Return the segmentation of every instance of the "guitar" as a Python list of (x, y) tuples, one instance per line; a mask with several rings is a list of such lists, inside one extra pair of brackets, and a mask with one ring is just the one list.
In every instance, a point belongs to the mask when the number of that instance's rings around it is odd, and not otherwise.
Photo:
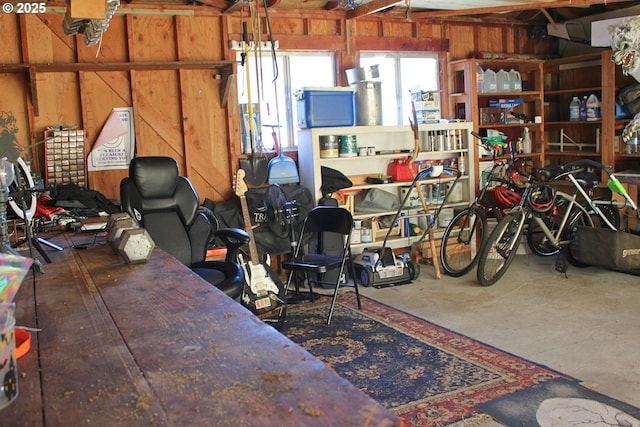
[(279, 280), (280, 287), (272, 277), (265, 265), (260, 262), (256, 245), (253, 233), (249, 211), (245, 194), (248, 190), (244, 180), (245, 170), (239, 169), (236, 174), (233, 185), (235, 194), (239, 197), (241, 204), (243, 220), (245, 225), (245, 229), (251, 238), (248, 243), (250, 260), (245, 262), (241, 254), (238, 256), (244, 273), (245, 286), (243, 286), (243, 290), (241, 298), (242, 303), (253, 312), (257, 314), (261, 314), (268, 313), (279, 308), (284, 309), (284, 288)]

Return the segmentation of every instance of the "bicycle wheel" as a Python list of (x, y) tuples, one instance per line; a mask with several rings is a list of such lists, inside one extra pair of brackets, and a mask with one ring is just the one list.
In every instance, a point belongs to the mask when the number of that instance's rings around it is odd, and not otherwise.
[[(616, 229), (620, 229), (620, 214), (619, 210), (615, 206), (608, 204), (598, 204), (597, 206), (607, 219)], [(590, 209), (586, 203), (583, 205), (589, 210), (589, 214), (595, 226), (606, 228), (609, 228), (599, 215), (596, 214), (594, 210)]]
[(473, 269), (477, 263), (479, 251), (482, 243), (486, 238), (487, 220), (483, 211), (477, 207), (468, 207), (459, 212), (449, 223), (442, 236), (440, 255), (440, 262), (446, 274), (455, 277), (463, 276)]
[(478, 282), (483, 286), (490, 286), (494, 284), (503, 276), (516, 255), (517, 249), (522, 236), (523, 222), (525, 218), (523, 214), (518, 212), (506, 215), (497, 225), (481, 249), (478, 261), (477, 278)]
[[(552, 245), (547, 236), (545, 235), (537, 221), (532, 217), (527, 223), (527, 243), (532, 252), (540, 256), (549, 256), (557, 254), (560, 250), (560, 248)], [(556, 220), (555, 216), (549, 216), (542, 218), (542, 219), (551, 232), (555, 232), (558, 228), (559, 224)]]

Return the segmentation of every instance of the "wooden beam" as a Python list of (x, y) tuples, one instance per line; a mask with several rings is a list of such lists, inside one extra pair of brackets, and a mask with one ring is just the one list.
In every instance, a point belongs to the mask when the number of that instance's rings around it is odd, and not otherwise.
[(393, 0), (374, 0), (370, 2), (357, 7), (353, 10), (346, 13), (347, 19), (352, 19), (368, 15), (370, 15), (393, 6), (397, 4), (404, 3), (403, 1)]
[[(602, 4), (604, 0), (559, 0), (557, 1), (552, 0), (544, 2), (538, 2), (506, 6), (502, 6), (478, 8), (469, 8), (453, 10), (441, 10), (414, 12), (412, 14), (412, 19), (429, 18), (443, 18), (451, 16), (478, 15), (481, 14), (488, 14), (515, 11), (522, 11), (526, 10), (550, 8), (571, 7), (583, 7), (598, 4)], [(607, 0), (608, 3), (614, 3), (625, 2), (629, 0)], [(368, 4), (376, 3), (374, 2)]]
[(235, 3), (230, 6), (226, 9), (224, 11), (225, 14), (232, 13), (241, 9), (249, 4), (251, 0), (235, 0)]
[(119, 71), (142, 70), (169, 70), (192, 69), (223, 69), (231, 67), (232, 63), (228, 61), (170, 61), (168, 62), (155, 62), (137, 63), (133, 62), (121, 63), (75, 63), (53, 64), (0, 64), (0, 72), (11, 72), (28, 71), (31, 66), (38, 72), (64, 72), (87, 71)]

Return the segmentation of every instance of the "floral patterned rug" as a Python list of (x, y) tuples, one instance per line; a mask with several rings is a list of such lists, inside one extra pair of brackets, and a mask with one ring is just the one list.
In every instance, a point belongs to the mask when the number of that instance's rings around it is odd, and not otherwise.
[(325, 325), (331, 298), (323, 298), (312, 304), (288, 305), (287, 322), (282, 329), (282, 333), (328, 364), (340, 375), (400, 416), (407, 426), (438, 426), (453, 423), (477, 414), (476, 405), (501, 397), (563, 375), (393, 308), (361, 296), (363, 311), (358, 311), (354, 291), (339, 294), (331, 325)]

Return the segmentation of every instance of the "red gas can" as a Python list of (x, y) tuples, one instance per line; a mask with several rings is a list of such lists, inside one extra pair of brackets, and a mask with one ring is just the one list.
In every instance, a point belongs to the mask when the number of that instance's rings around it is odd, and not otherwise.
[(387, 174), (393, 178), (394, 182), (405, 181), (413, 181), (413, 176), (409, 168), (410, 164), (409, 165), (410, 159), (408, 158), (404, 158), (402, 159), (395, 159), (388, 165), (387, 170)]

